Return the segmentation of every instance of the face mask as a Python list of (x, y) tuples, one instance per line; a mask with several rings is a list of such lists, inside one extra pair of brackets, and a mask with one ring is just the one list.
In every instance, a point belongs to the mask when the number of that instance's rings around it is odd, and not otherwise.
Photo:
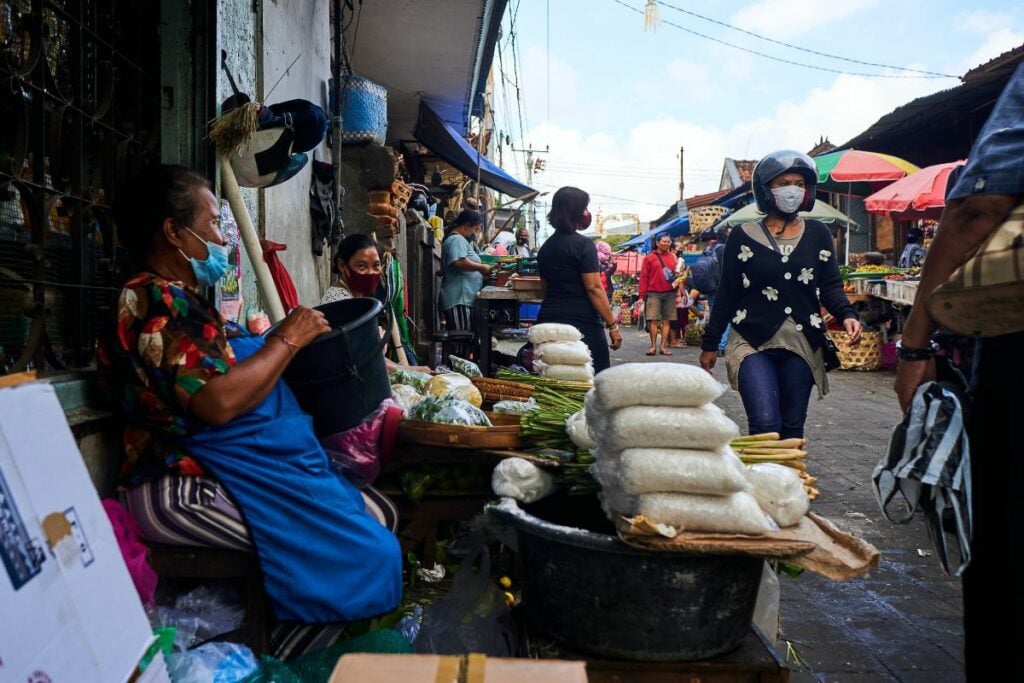
[(346, 275), (346, 280), (354, 294), (361, 294), (372, 297), (375, 293), (381, 280), (381, 273), (359, 273), (349, 270)]
[(592, 216), (588, 210), (584, 210), (581, 221), (581, 225), (580, 229), (584, 230), (590, 227), (592, 220)]
[(204, 240), (190, 228), (185, 227), (188, 231), (205, 244), (207, 249), (207, 257), (203, 260), (188, 257), (180, 248), (179, 253), (189, 262), (199, 285), (214, 286), (222, 278), (229, 268), (229, 249), (225, 246)]
[(776, 207), (782, 214), (793, 214), (797, 213), (805, 197), (805, 189), (794, 185), (771, 189), (775, 202)]

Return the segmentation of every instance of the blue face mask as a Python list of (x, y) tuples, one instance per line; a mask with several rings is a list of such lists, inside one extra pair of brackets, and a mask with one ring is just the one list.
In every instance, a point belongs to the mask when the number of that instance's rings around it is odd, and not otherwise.
[(190, 228), (185, 227), (188, 231), (205, 244), (207, 249), (207, 258), (203, 260), (188, 257), (183, 251), (179, 250), (182, 255), (190, 263), (199, 285), (214, 286), (222, 278), (229, 268), (229, 249), (222, 245), (204, 240)]

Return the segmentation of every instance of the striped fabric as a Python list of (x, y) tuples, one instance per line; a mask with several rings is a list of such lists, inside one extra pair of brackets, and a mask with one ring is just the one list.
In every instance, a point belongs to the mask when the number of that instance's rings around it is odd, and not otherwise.
[(456, 305), (451, 308), (443, 312), (448, 331), (475, 331), (474, 312), (472, 306)]
[(964, 336), (997, 336), (1024, 330), (1024, 202), (1015, 207), (1000, 226), (995, 229), (978, 249), (976, 253), (953, 273), (948, 280), (935, 289), (929, 297), (927, 305), (932, 317), (944, 327)]
[[(928, 533), (944, 570), (949, 573), (950, 562), (942, 516), (947, 509), (951, 510), (956, 526), (955, 538), (960, 560), (955, 575), (960, 576), (970, 562), (970, 544), (972, 532), (970, 448), (964, 424), (964, 414), (959, 389), (950, 383), (928, 382), (920, 386), (902, 423), (895, 428), (886, 455), (875, 468), (872, 479), (874, 491), (882, 512), (891, 522), (908, 523), (920, 506), (927, 520)], [(892, 515), (888, 507), (898, 492), (909, 510), (905, 515)]]
[[(240, 510), (223, 487), (212, 478), (166, 475), (160, 478), (129, 489), (126, 493), (124, 503), (137, 520), (142, 538), (148, 541), (163, 544), (226, 548), (245, 551), (252, 550), (251, 541)], [(369, 486), (361, 490), (368, 512), (393, 533), (397, 533), (398, 521), (397, 508), (387, 497)]]
[[(215, 480), (203, 477), (167, 475), (128, 490), (124, 496), (124, 503), (137, 521), (141, 537), (149, 542), (179, 545), (226, 548), (243, 551), (252, 551), (251, 541), (240, 511), (225, 489)], [(270, 639), (270, 655), (278, 659), (286, 660), (335, 644), (344, 632), (346, 624), (309, 624), (282, 622), (274, 626)], [(398, 511), (394, 504), (383, 494), (370, 487), (361, 490), (368, 512), (393, 533), (397, 533)]]

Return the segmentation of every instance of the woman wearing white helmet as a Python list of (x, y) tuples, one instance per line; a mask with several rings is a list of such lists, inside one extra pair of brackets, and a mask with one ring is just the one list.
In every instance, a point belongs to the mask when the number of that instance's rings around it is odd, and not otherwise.
[(725, 354), (730, 384), (741, 393), (750, 433), (779, 432), (782, 438), (802, 437), (811, 390), (817, 384), (820, 396), (828, 392), (824, 354), (826, 326), (821, 314), (822, 306), (842, 323), (852, 342), (858, 343), (863, 328), (843, 291), (831, 234), (822, 222), (803, 219), (799, 214), (813, 206), (818, 173), (814, 162), (807, 154), (786, 150), (767, 155), (754, 167), (751, 183), (758, 209), (766, 216), (758, 221), (746, 223), (731, 232), (725, 249), (721, 280), (701, 346), (700, 365), (710, 372), (717, 360), (717, 345), (728, 323), (733, 329)]

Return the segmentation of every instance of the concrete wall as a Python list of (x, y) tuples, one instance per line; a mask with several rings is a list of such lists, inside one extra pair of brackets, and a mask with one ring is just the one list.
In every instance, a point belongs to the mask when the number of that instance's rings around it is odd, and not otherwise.
[[(220, 104), (233, 93), (229, 81), (220, 66), (221, 49), (227, 52), (227, 64), (239, 89), (255, 99), (259, 93), (258, 83), (260, 70), (257, 60), (257, 27), (258, 13), (254, 11), (251, 0), (230, 0), (217, 2), (217, 48), (215, 52), (217, 62), (217, 97), (216, 106), (219, 114)], [(240, 249), (243, 275), (241, 290), (245, 305), (242, 312), (243, 324), (246, 311), (260, 307), (255, 281), (244, 248)], [(259, 190), (242, 188), (241, 192), (251, 218), (255, 225), (259, 225), (260, 219)]]
[[(296, 99), (309, 100), (327, 109), (326, 93), (330, 70), (331, 35), (328, 3), (318, 0), (263, 0), (263, 74), (265, 91), (269, 91), (280, 78), (280, 82), (265, 101), (272, 103)], [(329, 255), (313, 256), (311, 244), (311, 221), (309, 207), (310, 163), (299, 174), (281, 185), (264, 190), (264, 206), (263, 223), (266, 239), (288, 244), (288, 250), (279, 254), (295, 285), (302, 304), (316, 305), (329, 282)], [(316, 155), (322, 161), (330, 161), (330, 151), (324, 143)]]

